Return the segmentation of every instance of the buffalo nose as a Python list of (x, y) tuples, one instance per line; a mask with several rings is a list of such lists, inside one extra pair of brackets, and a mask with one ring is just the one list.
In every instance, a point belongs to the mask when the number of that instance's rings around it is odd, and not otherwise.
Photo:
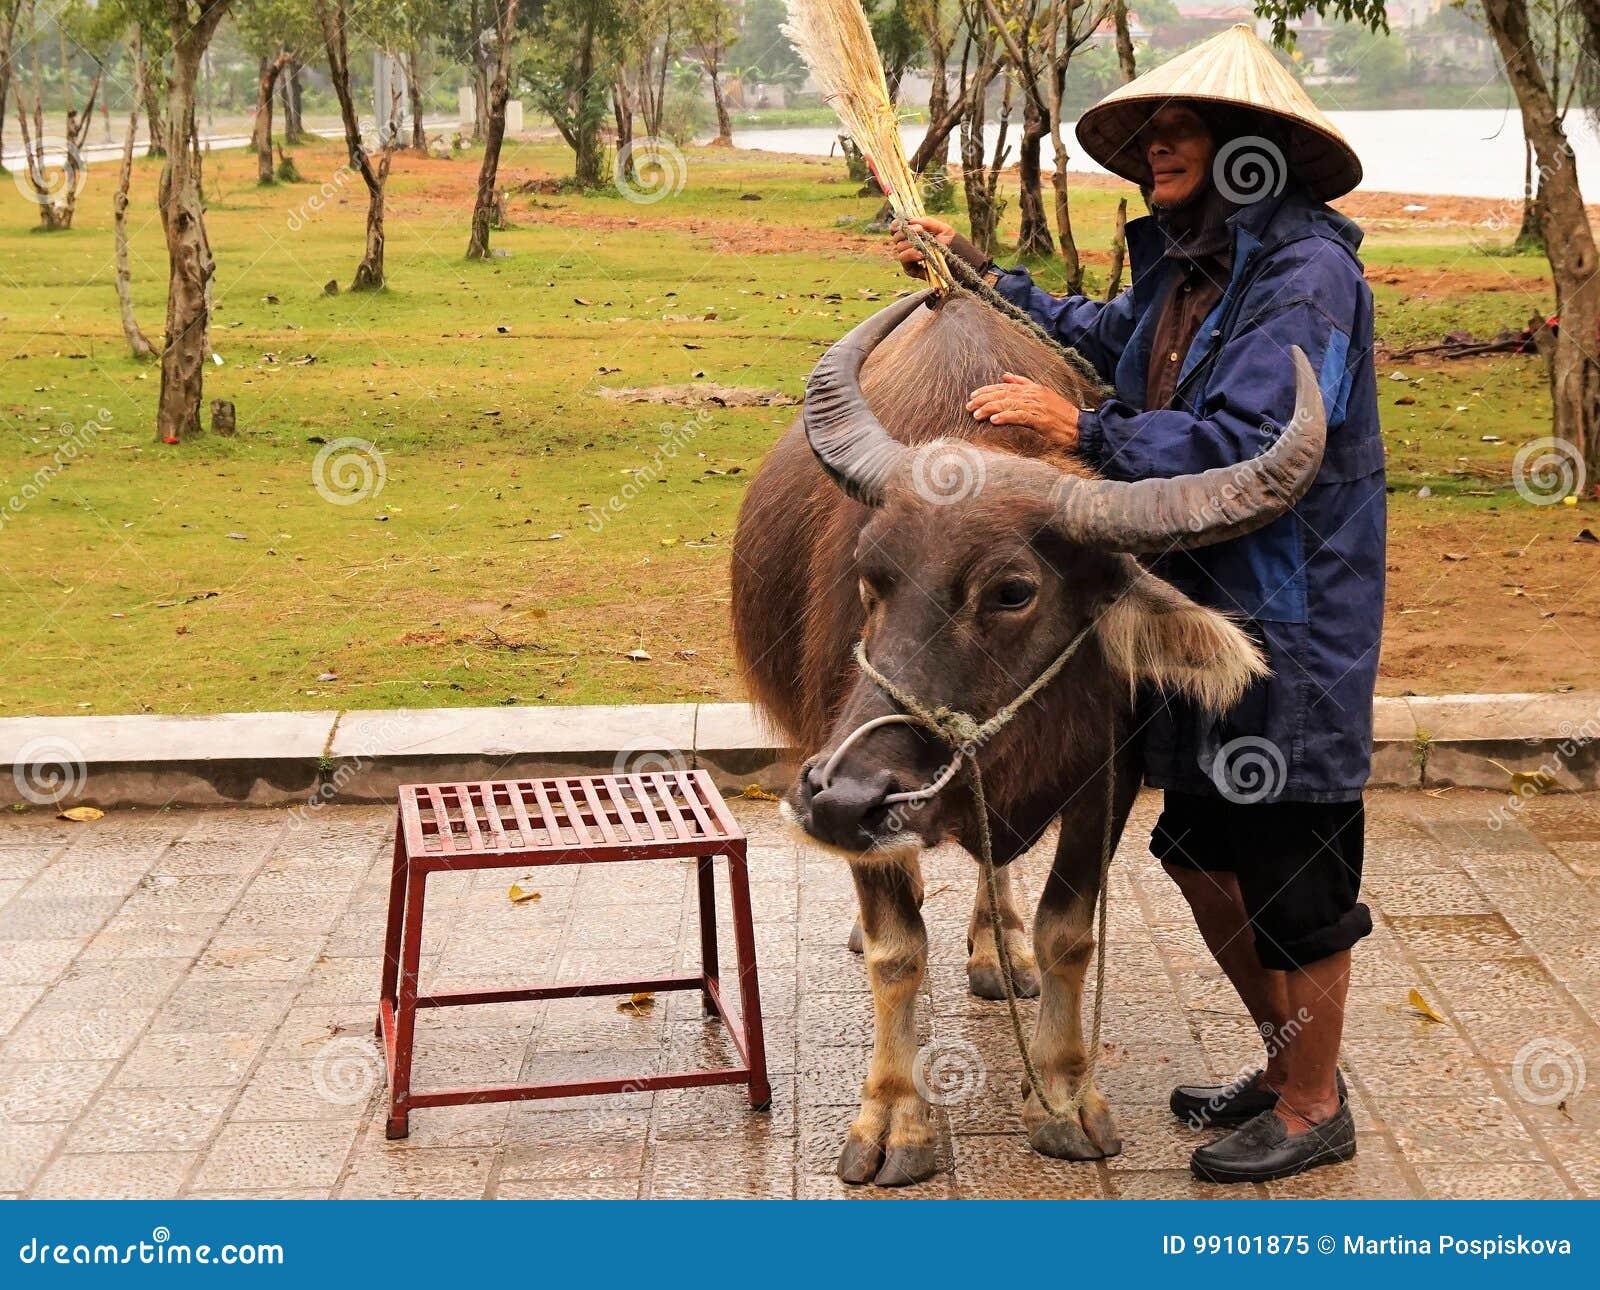
[(826, 788), (819, 784), (815, 768), (805, 773), (805, 830), (822, 841), (849, 850), (867, 850), (876, 843), (875, 830), (886, 814), (885, 798), (896, 788), (894, 778), (887, 769), (879, 769), (860, 777), (837, 775)]

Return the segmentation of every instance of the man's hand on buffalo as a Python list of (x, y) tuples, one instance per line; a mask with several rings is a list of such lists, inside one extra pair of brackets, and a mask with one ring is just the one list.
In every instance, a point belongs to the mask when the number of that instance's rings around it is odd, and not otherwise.
[[(980, 272), (989, 266), (991, 259), (968, 239), (958, 233), (951, 224), (929, 217), (918, 217), (908, 222), (920, 231), (925, 240), (934, 241)], [(925, 276), (921, 264), (923, 253), (914, 246), (906, 234), (903, 223), (897, 219), (892, 226), (891, 253), (909, 276), (920, 278)]]
[(966, 406), (975, 419), (999, 426), (1015, 425), (1036, 431), (1050, 446), (1060, 450), (1073, 450), (1077, 447), (1079, 407), (1054, 390), (1022, 376), (1006, 372), (1001, 383), (980, 387), (973, 392)]

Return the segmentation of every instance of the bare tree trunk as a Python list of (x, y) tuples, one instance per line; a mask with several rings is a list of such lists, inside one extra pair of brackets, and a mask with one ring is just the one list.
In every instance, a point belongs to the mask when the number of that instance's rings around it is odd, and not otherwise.
[(347, 14), (345, 0), (319, 0), (317, 11), (323, 30), (331, 81), (339, 104), (350, 166), (359, 173), (368, 192), (365, 251), (351, 284), (351, 291), (381, 290), (385, 286), (384, 263), (384, 196), (392, 155), (388, 146), (381, 146), (379, 164), (375, 167), (364, 146), (352, 96), (347, 40)]
[(968, 96), (967, 111), (961, 123), (959, 146), (962, 169), (962, 179), (967, 199), (970, 240), (983, 251), (993, 252), (994, 214), (987, 201), (984, 177), (983, 130), (986, 112), (985, 95), (981, 89)]
[(1483, 14), (1519, 103), (1525, 137), (1532, 141), (1539, 167), (1545, 249), (1553, 274), (1560, 325), (1549, 355), (1554, 435), (1572, 445), (1583, 460), (1590, 483), (1600, 480), (1600, 363), (1595, 359), (1596, 337), (1600, 327), (1600, 259), (1580, 188), (1574, 153), (1563, 128), (1557, 103), (1535, 55), (1526, 0), (1483, 0)]
[(174, 443), (199, 433), (205, 362), (209, 355), (209, 287), (215, 268), (204, 223), (197, 151), (193, 148), (196, 86), (203, 54), (228, 6), (228, 0), (199, 0), (199, 18), (193, 17), (194, 0), (167, 0), (166, 9), (172, 47), (166, 118), (166, 162), (160, 183), (160, 201), (169, 259), (168, 301), (156, 432), (162, 440)]
[(13, 78), (13, 41), (16, 21), (21, 9), (22, 0), (0, 0), (0, 173), (5, 173), (6, 168), (3, 163), (6, 114)]
[(1524, 197), (1521, 224), (1512, 246), (1521, 251), (1544, 251), (1544, 246), (1542, 227), (1543, 221), (1542, 179), (1536, 178), (1532, 142), (1525, 139), (1525, 160)]
[(1059, 248), (1065, 276), (1067, 295), (1081, 294), (1083, 284), (1083, 267), (1073, 234), (1067, 173), (1068, 155), (1062, 123), (1062, 102), (1065, 68), (1064, 63), (1058, 70), (1052, 69), (1048, 77), (1050, 122), (1054, 159), (1052, 182)]
[(718, 134), (713, 143), (718, 146), (732, 146), (732, 124), (721, 83), (720, 70), (714, 60), (708, 67), (715, 108), (718, 130)]
[(481, 33), (483, 29), (479, 0), (472, 0), (470, 12), (471, 28), (473, 34), (472, 57), (474, 108), (473, 137), (475, 141), (484, 139), (488, 129), (487, 112), (489, 89), (489, 76), (486, 53), (482, 47)]
[(632, 183), (635, 177), (633, 150), (633, 112), (626, 69), (619, 69), (613, 84), (612, 97), (617, 163), (619, 171), (619, 183)]
[(1020, 257), (1046, 257), (1054, 253), (1054, 245), (1041, 190), (1041, 142), (1047, 131), (1045, 110), (1038, 100), (1036, 91), (1025, 86), (1023, 124), (1019, 147), (1019, 198), (1021, 223), (1017, 250)]
[(421, 59), (419, 49), (412, 47), (406, 51), (406, 68), (412, 127), (412, 148), (419, 152), (425, 152), (427, 145), (424, 123), (424, 105), (420, 74)]
[(1115, 40), (1120, 70), (1124, 84), (1137, 76), (1134, 47), (1131, 36), (1128, 11), (1126, 0), (1115, 0), (1114, 9)]
[(301, 71), (302, 65), (298, 58), (292, 56), (284, 74), (280, 79), (281, 95), (284, 118), (284, 146), (296, 146), (304, 143), (306, 139), (303, 116)]
[(119, 172), (118, 184), (113, 200), (116, 287), (122, 328), (134, 358), (143, 362), (154, 357), (155, 351), (139, 326), (131, 297), (131, 278), (127, 222), (127, 209), (144, 71), (139, 25), (134, 23), (130, 33), (130, 55), (133, 65), (134, 85)]
[(162, 109), (162, 98), (168, 87), (159, 83), (164, 77), (157, 64), (149, 64), (146, 69), (146, 77), (141, 90), (148, 132), (146, 157), (165, 157), (167, 132)]
[(497, 15), (497, 46), (494, 76), (491, 82), (487, 133), (471, 227), (467, 259), (489, 259), (489, 235), (496, 204), (497, 172), (505, 131), (507, 103), (509, 96), (509, 75), (518, 0), (501, 0)]
[(1104, 299), (1109, 302), (1119, 294), (1125, 265), (1126, 251), (1126, 232), (1127, 198), (1119, 199), (1110, 254), (1110, 261)]
[(258, 95), (251, 143), (257, 155), (258, 184), (267, 185), (275, 182), (272, 149), (272, 123), (274, 90), (280, 75), (292, 57), (288, 51), (281, 51), (275, 58), (269, 59), (264, 56), (260, 59), (258, 77)]
[(65, 227), (60, 221), (44, 164), (42, 128), (42, 114), (35, 108), (33, 125), (30, 129), (29, 115), (24, 92), (19, 84), (16, 95), (17, 120), (21, 134), (25, 170), (33, 200), (38, 208), (41, 232), (56, 232)]
[(76, 201), (81, 184), (80, 180), (84, 167), (82, 154), (93, 120), (93, 112), (104, 69), (98, 67), (90, 89), (87, 103), (80, 114), (73, 108), (67, 112), (66, 146), (64, 160), (67, 181), (63, 197), (63, 223), (70, 228), (75, 215)]
[(596, 36), (594, 7), (590, 6), (586, 12), (582, 43), (580, 47), (577, 83), (579, 98), (575, 106), (576, 119), (574, 124), (575, 180), (581, 189), (600, 188), (603, 154), (597, 123), (585, 99), (594, 76)]
[(41, 91), (36, 77), (30, 130), (28, 109), (20, 85), (16, 97), (18, 122), (22, 133), (26, 173), (32, 198), (38, 208), (41, 232), (67, 231), (71, 228), (75, 214), (76, 200), (84, 171), (82, 150), (93, 121), (92, 114), (102, 75), (97, 71), (84, 110), (68, 107), (66, 114), (66, 131), (58, 183), (46, 164)]

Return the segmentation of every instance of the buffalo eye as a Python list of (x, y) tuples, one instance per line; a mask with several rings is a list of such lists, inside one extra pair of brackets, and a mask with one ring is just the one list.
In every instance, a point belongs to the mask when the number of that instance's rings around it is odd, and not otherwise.
[(1027, 579), (1016, 577), (1002, 579), (991, 591), (992, 606), (1002, 611), (1015, 612), (1028, 607), (1034, 600), (1037, 590), (1036, 585)]

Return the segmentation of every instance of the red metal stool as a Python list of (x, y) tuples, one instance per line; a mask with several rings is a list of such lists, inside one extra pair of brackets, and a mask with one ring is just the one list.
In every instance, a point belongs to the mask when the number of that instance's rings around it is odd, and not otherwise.
[[(751, 1107), (764, 1111), (770, 1104), (749, 893), (745, 836), (704, 770), (627, 775), (573, 777), (488, 783), (403, 786), (400, 790), (378, 1026), (386, 1050), (390, 1104), (387, 1137), (407, 1137), (409, 1114), (414, 1108), (745, 1083)], [(560, 984), (522, 989), (419, 995), (418, 980), (426, 880), (434, 872), (687, 857), (696, 856), (702, 969), (696, 976)], [(722, 1018), (744, 1063), (738, 1067), (549, 1084), (476, 1087), (416, 1092), (410, 1087), (416, 1012), (422, 1008), (700, 989), (704, 1015)], [(738, 969), (739, 1007), (735, 1012), (723, 995), (718, 965), (713, 861), (719, 855), (728, 859)]]

